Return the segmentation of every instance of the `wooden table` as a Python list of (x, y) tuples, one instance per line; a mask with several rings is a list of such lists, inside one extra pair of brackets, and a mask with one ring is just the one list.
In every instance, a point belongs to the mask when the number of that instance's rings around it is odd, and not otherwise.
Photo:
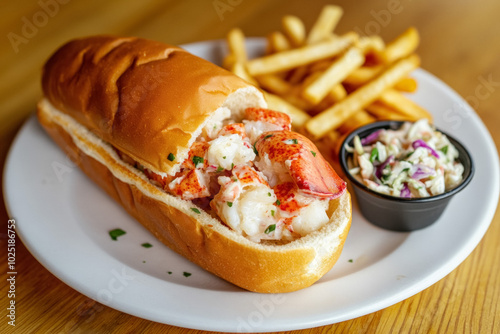
[[(240, 26), (248, 36), (262, 36), (274, 29), (279, 29), (281, 17), (286, 14), (299, 15), (309, 28), (326, 1), (240, 0), (179, 1), (165, 0), (121, 1), (18, 0), (1, 2), (0, 11), (2, 36), (0, 54), (0, 160), (2, 167), (10, 143), (25, 118), (32, 114), (40, 94), (39, 82), (41, 65), (55, 48), (72, 37), (100, 33), (135, 35), (177, 44), (223, 37), (232, 26)], [(470, 102), (488, 128), (498, 149), (500, 145), (500, 37), (500, 2), (495, 0), (427, 1), (395, 0), (337, 1), (346, 11), (337, 29), (341, 32), (356, 29), (370, 33), (379, 33), (387, 42), (412, 24), (420, 30), (422, 42), (418, 52), (423, 60), (422, 67), (438, 76)], [(304, 330), (297, 332), (374, 333), (400, 332), (427, 333), (500, 333), (500, 215), (497, 211), (489, 230), (474, 252), (453, 272), (429, 288), (400, 303), (366, 316), (321, 328)], [(62, 333), (177, 332), (181, 329), (137, 318), (106, 307), (82, 295), (60, 281), (39, 264), (22, 244), (17, 243), (17, 274), (16, 289), (17, 315), (15, 330), (20, 333)], [(4, 207), (0, 205), (2, 281), (5, 282), (8, 217)], [(2, 283), (0, 331), (13, 332), (6, 319), (7, 287)]]

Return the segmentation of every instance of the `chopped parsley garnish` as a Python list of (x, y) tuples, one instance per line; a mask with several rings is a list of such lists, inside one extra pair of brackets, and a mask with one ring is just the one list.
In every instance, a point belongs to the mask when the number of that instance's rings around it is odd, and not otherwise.
[(223, 159), (226, 159), (226, 156), (223, 156)]
[(353, 259), (349, 259), (348, 262), (353, 263)]
[(270, 192), (268, 192), (268, 196), (271, 197), (272, 196)]
[(445, 146), (440, 149), (438, 149), (446, 155), (448, 151), (448, 145)]
[(170, 271), (166, 272), (170, 275), (172, 274), (172, 271)]
[(316, 156), (317, 153), (313, 151), (310, 151), (315, 158)]
[(153, 245), (147, 242), (140, 245), (145, 248), (149, 248), (153, 247)]
[(405, 159), (409, 158), (414, 152), (415, 151), (412, 151), (408, 153), (405, 157)]
[(192, 160), (196, 168), (197, 166), (197, 165), (204, 162), (204, 161), (203, 157), (195, 156), (193, 156)]
[(272, 224), (268, 226), (264, 232), (266, 234), (268, 234), (274, 231), (275, 231), (276, 227), (276, 224)]
[(288, 145), (294, 144), (298, 144), (298, 140), (296, 139), (286, 139), (288, 140), (284, 140), (283, 142)]
[(232, 207), (233, 203), (231, 202), (227, 202), (228, 207)]
[(183, 272), (183, 275), (186, 277), (188, 277), (192, 275), (191, 273), (187, 272)]
[(274, 218), (275, 214), (275, 210), (271, 210), (271, 214)]
[(278, 207), (281, 203), (279, 199), (275, 202), (275, 203)]
[(265, 139), (269, 138), (273, 136), (273, 134), (268, 134), (270, 135), (266, 135), (263, 139)]
[(198, 214), (200, 214), (201, 213), (199, 209), (195, 208), (191, 208), (192, 211)]
[(173, 153), (169, 153), (168, 157), (166, 158), (170, 161), (174, 161), (175, 159), (175, 155)]
[(259, 155), (257, 150), (255, 146), (256, 143), (254, 143), (253, 148), (253, 150), (257, 157)]
[(234, 163), (232, 163), (231, 166), (231, 171), (234, 167)]
[(378, 150), (375, 146), (375, 148), (373, 148), (370, 154), (370, 158), (369, 159), (372, 164), (377, 158), (378, 160)]
[(117, 228), (119, 229), (116, 229), (109, 231), (109, 236), (110, 234), (111, 239), (116, 241), (118, 237), (123, 235), (127, 233), (121, 229)]
[(219, 166), (216, 171), (216, 172), (220, 172), (224, 170), (224, 168), (220, 166)]

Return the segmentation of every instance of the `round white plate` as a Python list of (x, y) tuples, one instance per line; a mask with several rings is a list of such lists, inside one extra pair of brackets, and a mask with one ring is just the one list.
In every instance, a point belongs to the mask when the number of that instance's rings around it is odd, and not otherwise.
[[(33, 117), (25, 124), (15, 140), (8, 157), (4, 175), (4, 194), (9, 213), (16, 221), (19, 234), (27, 248), (47, 269), (64, 282), (83, 294), (115, 309), (149, 320), (189, 328), (219, 331), (272, 331), (308, 328), (348, 320), (388, 307), (421, 291), (447, 275), (467, 257), (484, 235), (494, 215), (499, 196), (499, 166), (496, 150), (486, 128), (471, 108), (452, 90), (424, 70), (417, 70), (414, 74), (419, 83), (419, 91), (410, 97), (433, 113), (436, 125), (462, 141), (472, 153), (477, 171), (470, 185), (453, 199), (441, 219), (428, 228), (412, 233), (389, 232), (371, 225), (364, 220), (355, 205), (352, 226), (343, 252), (335, 267), (313, 286), (294, 293), (269, 295), (244, 291), (206, 272), (165, 247), (79, 171), (49, 138)], [(219, 64), (224, 50), (223, 41), (214, 41), (186, 45), (187, 50)], [(248, 48), (256, 55), (263, 50), (263, 40), (249, 40)], [(113, 242), (107, 231), (122, 228), (127, 233)], [(141, 247), (146, 242), (153, 244), (151, 248)]]

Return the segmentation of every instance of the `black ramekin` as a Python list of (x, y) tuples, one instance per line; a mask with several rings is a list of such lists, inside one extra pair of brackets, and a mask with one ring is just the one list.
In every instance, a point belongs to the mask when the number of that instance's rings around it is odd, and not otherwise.
[(461, 184), (454, 188), (442, 194), (434, 196), (422, 198), (402, 198), (378, 193), (370, 189), (350, 174), (347, 162), (347, 157), (352, 154), (346, 151), (346, 145), (353, 146), (354, 137), (358, 135), (361, 139), (380, 129), (399, 129), (404, 122), (402, 121), (381, 121), (366, 125), (357, 129), (348, 135), (342, 144), (339, 160), (344, 173), (348, 179), (354, 192), (359, 207), (362, 214), (367, 220), (376, 225), (385, 229), (396, 231), (412, 231), (424, 228), (434, 223), (441, 216), (452, 197), (462, 190), (468, 185), (472, 178), (474, 173), (474, 167), (472, 159), (467, 149), (458, 141), (444, 132), (438, 129), (437, 130), (447, 136), (451, 143), (455, 146), (459, 153), (459, 160), (464, 166), (463, 180)]

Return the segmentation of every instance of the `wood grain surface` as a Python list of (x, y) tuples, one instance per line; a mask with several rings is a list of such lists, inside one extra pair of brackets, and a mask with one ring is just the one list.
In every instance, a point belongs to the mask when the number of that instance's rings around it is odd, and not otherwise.
[[(56, 48), (70, 38), (97, 33), (107, 33), (139, 36), (175, 44), (222, 38), (233, 26), (240, 26), (247, 36), (263, 36), (280, 26), (280, 18), (286, 14), (298, 15), (310, 27), (326, 1), (254, 0), (187, 0), (183, 1), (163, 0), (122, 1), (85, 0), (1, 1), (0, 9), (0, 167), (4, 163), (9, 146), (23, 121), (34, 112), (36, 100), (40, 97), (40, 70), (43, 63)], [(500, 142), (500, 2), (496, 0), (466, 0), (420, 1), (402, 0), (350, 1), (334, 2), (344, 8), (344, 15), (336, 31), (343, 32), (358, 29), (367, 33), (378, 33), (388, 42), (411, 25), (416, 26), (422, 36), (418, 52), (422, 60), (422, 67), (440, 78), (470, 102), (489, 130), (498, 149)], [(447, 276), (427, 289), (397, 304), (371, 314), (337, 324), (293, 332), (301, 333), (500, 333), (500, 215), (498, 209), (488, 231), (478, 246), (462, 264)], [(6, 277), (7, 269), (7, 214), (4, 206), (0, 204), (0, 257), (2, 282), (0, 292), (0, 333), (202, 333), (156, 323), (125, 314), (100, 304), (77, 292), (59, 280), (40, 265), (19, 241), (16, 246), (17, 279), (16, 284), (16, 327), (9, 326), (6, 309), (8, 305)]]

